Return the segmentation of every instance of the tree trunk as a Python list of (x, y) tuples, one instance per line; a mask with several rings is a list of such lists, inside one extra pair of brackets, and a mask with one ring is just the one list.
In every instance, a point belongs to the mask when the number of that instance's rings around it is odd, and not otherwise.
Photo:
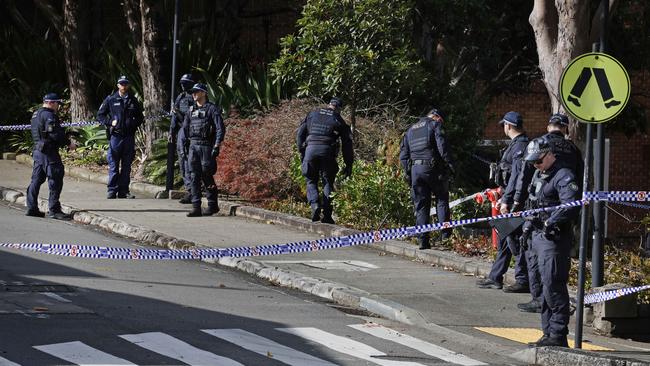
[[(166, 93), (161, 80), (161, 53), (159, 43), (160, 30), (154, 16), (154, 5), (148, 0), (124, 0), (123, 6), (128, 25), (134, 38), (136, 50), (136, 57), (142, 82), (142, 90), (144, 101), (143, 105), (146, 116), (154, 116), (160, 114), (164, 108), (166, 100)], [(141, 148), (142, 154), (136, 176), (142, 177), (144, 168), (148, 159), (152, 155), (153, 145), (156, 139), (162, 137), (162, 131), (156, 128), (156, 120), (146, 120), (143, 126), (144, 144)]]
[(71, 109), (70, 111), (72, 120), (76, 121), (88, 119), (93, 116), (95, 109), (92, 102), (92, 97), (86, 72), (86, 63), (82, 46), (86, 33), (83, 29), (82, 23), (85, 18), (80, 15), (80, 7), (79, 0), (65, 0), (62, 14), (49, 2), (45, 0), (35, 0), (36, 5), (47, 15), (50, 21), (57, 32), (63, 46), (68, 83), (70, 91)]
[[(544, 82), (551, 102), (551, 113), (565, 113), (559, 94), (559, 84), (562, 72), (571, 60), (581, 54), (590, 51), (590, 44), (596, 25), (600, 27), (598, 19), (602, 9), (596, 12), (593, 21), (589, 18), (589, 0), (535, 0), (533, 9), (530, 15), (529, 22), (534, 30), (539, 60), (539, 67), (542, 73)], [(569, 129), (571, 138), (575, 140), (579, 130), (576, 125), (576, 121), (571, 119), (572, 123)], [(618, 0), (609, 0), (610, 9), (614, 9)], [(590, 25), (593, 29), (590, 35)]]

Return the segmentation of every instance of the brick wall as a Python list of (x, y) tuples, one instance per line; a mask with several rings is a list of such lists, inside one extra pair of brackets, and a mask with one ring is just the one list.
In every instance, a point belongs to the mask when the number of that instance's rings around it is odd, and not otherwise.
[[(643, 190), (650, 191), (650, 135), (641, 133), (628, 137), (619, 132), (606, 132), (605, 137), (610, 139), (609, 190)], [(526, 131), (530, 137), (537, 137), (546, 132), (546, 125), (551, 112), (551, 106), (547, 92), (542, 82), (538, 81), (531, 85), (530, 91), (523, 94), (500, 95), (492, 99), (486, 110), (486, 127), (484, 131), (484, 139), (505, 139), (501, 125), (497, 123), (505, 113), (511, 110), (517, 111), (522, 114)], [(645, 107), (647, 115), (650, 118), (650, 72), (636, 72), (630, 75), (632, 86), (632, 100)], [(622, 236), (635, 235), (639, 224), (631, 224), (610, 210), (609, 215), (609, 236)], [(639, 219), (648, 213), (648, 211), (616, 205), (610, 205), (613, 209), (632, 218)], [(584, 140), (584, 136), (580, 136), (580, 140)], [(650, 121), (645, 122), (650, 126)]]

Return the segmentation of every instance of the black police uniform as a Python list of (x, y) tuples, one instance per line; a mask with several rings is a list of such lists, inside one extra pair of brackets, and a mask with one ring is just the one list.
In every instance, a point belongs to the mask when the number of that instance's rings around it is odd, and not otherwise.
[[(572, 207), (557, 209), (549, 213), (544, 212), (528, 217), (524, 227), (524, 232), (531, 232), (531, 245), (537, 256), (537, 269), (542, 285), (542, 309), (541, 320), (544, 337), (537, 342), (538, 346), (566, 346), (570, 312), (567, 286), (570, 267), (570, 251), (573, 237), (573, 233), (571, 229), (572, 221), (577, 218), (580, 208)], [(546, 171), (536, 171), (530, 185), (528, 202), (527, 206), (533, 208), (552, 207), (560, 204), (574, 201), (579, 199), (579, 187), (576, 181), (576, 175), (572, 166), (557, 158), (553, 165)], [(539, 146), (551, 146), (546, 138), (538, 138), (532, 142), (528, 149), (526, 160), (533, 161), (540, 158)], [(537, 146), (532, 145), (537, 142)]]
[(52, 218), (57, 214), (62, 214), (59, 198), (62, 190), (64, 174), (64, 167), (59, 154), (59, 148), (69, 145), (69, 141), (57, 115), (54, 110), (44, 107), (42, 107), (33, 113), (31, 121), (31, 134), (34, 142), (33, 155), (34, 165), (30, 184), (27, 190), (26, 204), (27, 206), (27, 215), (34, 216), (42, 216), (39, 211), (38, 206), (38, 196), (41, 186), (47, 177), (49, 192), (49, 214)]
[(188, 156), (187, 146), (185, 146), (180, 142), (187, 140), (183, 137), (184, 131), (182, 126), (185, 116), (194, 102), (192, 95), (188, 91), (184, 91), (176, 97), (174, 105), (169, 132), (173, 139), (175, 139), (179, 163), (180, 172), (183, 179), (184, 186), (187, 192), (191, 192), (191, 179), (189, 163), (187, 158)]
[[(345, 166), (344, 173), (348, 176), (350, 175), (354, 158), (354, 154), (350, 128), (336, 110), (329, 108), (322, 108), (310, 112), (302, 122), (297, 131), (296, 141), (301, 157), (301, 171), (306, 180), (307, 198), (312, 210), (312, 221), (320, 220), (321, 208), (323, 212), (322, 223), (334, 223), (332, 216), (333, 205), (331, 195), (334, 190), (334, 182), (339, 169), (336, 159), (338, 152), (340, 139)], [(322, 206), (319, 199), (320, 195), (318, 185), (319, 177), (323, 181), (323, 189)]]
[[(411, 195), (414, 205), (416, 220), (416, 225), (424, 225), (430, 223), (431, 194), (435, 194), (437, 213), (437, 219), (438, 223), (450, 221), (449, 196), (449, 173), (453, 171), (453, 162), (448, 148), (442, 123), (444, 117), (437, 111), (431, 111), (429, 115), (435, 114), (440, 119), (436, 120), (428, 117), (421, 117), (418, 122), (410, 126), (402, 141), (400, 149), (400, 161), (405, 173), (406, 178), (411, 187)], [(429, 249), (429, 232), (419, 234), (418, 239), (421, 249)], [(446, 229), (442, 231), (442, 239), (449, 238), (452, 229)]]
[[(501, 203), (506, 205), (516, 211), (521, 209), (521, 207), (515, 207), (515, 196), (518, 177), (523, 170), (524, 164), (523, 160), (529, 140), (526, 134), (522, 133), (512, 139), (509, 144), (503, 152), (501, 159), (498, 165), (499, 166), (496, 182), (502, 189), (504, 193), (501, 199)], [(503, 276), (507, 272), (512, 257), (515, 256), (515, 280), (518, 285), (523, 288), (527, 288), (529, 284), (527, 265), (525, 255), (525, 251), (520, 250), (519, 241), (519, 236), (522, 230), (517, 230), (504, 238), (500, 238), (497, 254), (488, 278), (499, 284), (503, 284)]]
[[(182, 144), (186, 144), (189, 139), (189, 153), (187, 157), (190, 166), (191, 178), (191, 190), (193, 210), (189, 216), (211, 215), (219, 211), (217, 187), (213, 177), (217, 170), (217, 164), (216, 159), (219, 154), (219, 146), (223, 141), (225, 134), (225, 127), (221, 113), (221, 108), (208, 100), (201, 106), (194, 104), (188, 111), (183, 122), (184, 136), (180, 136)], [(201, 183), (205, 188), (208, 207), (207, 211), (201, 213)]]
[[(108, 189), (108, 198), (118, 197), (123, 198), (129, 195), (129, 189), (131, 168), (135, 155), (135, 134), (138, 127), (144, 122), (144, 118), (141, 104), (130, 92), (122, 96), (117, 92), (106, 97), (98, 111), (98, 120), (106, 127), (109, 140), (109, 147), (107, 153), (107, 158), (109, 166)], [(111, 125), (113, 120), (117, 121), (116, 127)]]

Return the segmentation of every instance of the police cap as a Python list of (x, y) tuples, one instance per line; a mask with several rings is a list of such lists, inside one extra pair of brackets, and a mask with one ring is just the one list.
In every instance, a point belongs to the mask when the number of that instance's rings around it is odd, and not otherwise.
[(331, 105), (337, 108), (343, 108), (344, 105), (343, 100), (337, 97), (332, 97), (329, 103)]
[(205, 84), (201, 83), (196, 83), (190, 90), (191, 93), (202, 91), (207, 93), (208, 92), (207, 87)]
[(192, 79), (192, 75), (188, 73), (188, 74), (183, 74), (180, 80), (181, 83), (185, 82), (189, 82), (193, 84), (196, 82)]
[(442, 111), (440, 109), (433, 107), (427, 114), (427, 116), (436, 116), (440, 117), (443, 121), (446, 119), (446, 114)]
[(117, 81), (118, 84), (126, 85), (131, 83), (130, 82), (126, 76), (124, 75), (120, 75)]
[(527, 146), (526, 153), (523, 160), (533, 162), (538, 160), (541, 158), (547, 153), (552, 151), (552, 146), (549, 140), (544, 137), (538, 137), (529, 142)]
[(503, 118), (499, 122), (499, 124), (507, 124), (513, 126), (517, 128), (521, 128), (523, 125), (523, 119), (519, 113), (514, 111), (510, 111), (505, 114)]
[(569, 120), (567, 116), (563, 114), (558, 113), (551, 116), (548, 123), (551, 124), (559, 125), (564, 127), (569, 126)]
[(58, 94), (54, 93), (47, 93), (43, 98), (43, 102), (55, 102), (61, 104), (63, 104), (63, 100), (60, 98)]

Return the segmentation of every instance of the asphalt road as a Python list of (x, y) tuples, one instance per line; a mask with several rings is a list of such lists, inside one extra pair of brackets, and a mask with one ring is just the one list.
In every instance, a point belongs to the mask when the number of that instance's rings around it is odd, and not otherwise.
[[(399, 366), (471, 364), (517, 364), (504, 355), (479, 353), (467, 345), (446, 337), (443, 329), (437, 333), (352, 312), (303, 293), (274, 287), (240, 272), (193, 261), (134, 261), (94, 260), (60, 257), (3, 248), (0, 252), (0, 365), (51, 365), (68, 364), (165, 365), (180, 364), (203, 365), (376, 365)], [(75, 223), (25, 217), (22, 211), (0, 203), (0, 242), (33, 242), (89, 244), (107, 246), (134, 247), (138, 244)]]

